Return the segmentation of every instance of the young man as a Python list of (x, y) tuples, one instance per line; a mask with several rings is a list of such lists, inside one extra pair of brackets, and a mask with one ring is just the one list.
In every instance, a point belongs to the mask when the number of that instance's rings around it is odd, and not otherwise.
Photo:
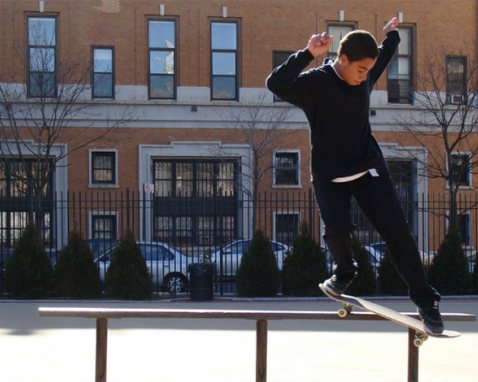
[(311, 37), (306, 48), (290, 56), (286, 62), (274, 69), (266, 81), (267, 87), (278, 96), (303, 110), (309, 122), (311, 131), (313, 185), (325, 228), (324, 239), (333, 255), (335, 264), (333, 276), (324, 282), (325, 289), (332, 294), (338, 295), (343, 293), (356, 276), (357, 266), (353, 258), (351, 239), (352, 228), (350, 210), (352, 196), (386, 242), (399, 272), (408, 285), (410, 297), (416, 305), (427, 330), (432, 333), (442, 333), (443, 321), (437, 306), (441, 296), (427, 282), (415, 240), (406, 221), (394, 189), (384, 157), (376, 141), (372, 135), (369, 120), (369, 109), (370, 95), (376, 82), (389, 63), (400, 41), (397, 18), (393, 18), (384, 28), (386, 37), (379, 47), (373, 36), (365, 31), (358, 30), (348, 33), (340, 42), (336, 61), (327, 60), (322, 66), (303, 72), (312, 60), (328, 51), (333, 37), (323, 33)]

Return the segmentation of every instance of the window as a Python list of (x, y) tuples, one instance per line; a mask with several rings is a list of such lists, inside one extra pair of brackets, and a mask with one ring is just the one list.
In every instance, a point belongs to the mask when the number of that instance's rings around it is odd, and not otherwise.
[(92, 55), (93, 62), (92, 69), (93, 67), (92, 82), (92, 98), (114, 98), (114, 55), (113, 48), (105, 47), (94, 47)]
[(237, 200), (238, 194), (236, 188), (238, 169), (237, 161), (230, 159), (219, 160), (209, 159), (196, 160), (180, 159), (154, 159), (153, 164), (154, 199), (153, 204), (153, 240), (171, 241), (178, 245), (185, 244), (214, 245), (230, 241), (237, 236), (237, 227), (238, 211)]
[[(33, 159), (4, 159), (0, 163), (0, 237), (2, 245), (11, 246), (19, 239), (21, 233), (32, 217), (34, 221), (38, 218), (42, 219), (41, 230), (43, 239), (45, 245), (51, 243), (53, 233), (51, 228), (53, 212), (53, 197), (52, 188), (54, 176), (54, 164), (50, 161), (44, 161), (39, 163)], [(39, 204), (31, 205), (33, 199)], [(37, 191), (41, 186), (41, 192)], [(39, 198), (33, 198), (39, 194)]]
[(90, 187), (107, 186), (117, 185), (117, 151), (108, 151), (90, 151)]
[(337, 56), (340, 41), (346, 34), (354, 30), (354, 25), (342, 25), (344, 24), (336, 25), (328, 25), (328, 34), (333, 36), (332, 45), (331, 45), (328, 53), (328, 57), (334, 60)]
[(276, 152), (274, 155), (274, 185), (279, 186), (300, 186), (300, 175), (299, 156), (299, 152)]
[(466, 80), (467, 64), (466, 57), (462, 56), (446, 56), (446, 81), (447, 101), (448, 103), (459, 104), (463, 102), (466, 94)]
[(412, 104), (413, 102), (412, 65), (413, 40), (412, 28), (399, 28), (400, 37), (401, 41), (396, 52), (389, 65), (388, 72), (388, 101), (391, 103), (405, 103)]
[(113, 241), (117, 239), (117, 230), (116, 215), (94, 214), (92, 217), (92, 239), (97, 240), (111, 240)]
[(467, 213), (460, 213), (457, 217), (460, 241), (461, 241), (461, 245), (466, 246), (470, 246), (471, 242), (471, 224), (470, 215)]
[(452, 167), (450, 171), (450, 176), (452, 176), (454, 180), (455, 184), (462, 186), (471, 186), (471, 177), (470, 175), (471, 171), (470, 154), (452, 154), (451, 159)]
[(280, 242), (287, 244), (291, 244), (297, 236), (299, 231), (299, 213), (275, 213), (275, 239)]
[[(288, 57), (295, 52), (291, 51), (275, 51), (273, 52), (272, 61), (272, 67), (273, 69), (284, 63), (288, 58)], [(274, 94), (273, 96), (273, 100), (276, 101), (282, 101), (282, 99)]]
[(238, 100), (237, 82), (238, 42), (237, 32), (238, 26), (236, 22), (211, 22), (211, 68), (212, 72), (211, 81), (211, 98), (219, 100)]
[(54, 176), (53, 163), (45, 160), (38, 162), (34, 159), (3, 159), (0, 165), (0, 196), (22, 198), (33, 195), (36, 195), (41, 187), (41, 197), (46, 198), (51, 197), (52, 189), (52, 180)]
[(52, 17), (28, 17), (28, 97), (56, 97), (56, 19)]
[(237, 169), (237, 162), (233, 160), (226, 160), (222, 161), (214, 160), (154, 160), (153, 165), (154, 188), (156, 197), (176, 197), (180, 198), (199, 197), (229, 197), (234, 196), (236, 192), (235, 188)]
[(176, 95), (176, 22), (173, 20), (150, 20), (148, 25), (149, 57), (149, 98), (156, 99), (175, 99)]

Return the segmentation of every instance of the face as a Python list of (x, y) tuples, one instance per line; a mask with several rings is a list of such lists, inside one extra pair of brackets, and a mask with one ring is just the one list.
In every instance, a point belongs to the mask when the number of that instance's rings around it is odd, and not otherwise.
[(365, 58), (361, 60), (355, 61), (349, 61), (346, 55), (341, 55), (339, 59), (340, 67), (340, 73), (339, 73), (342, 78), (348, 85), (355, 86), (359, 85), (367, 79), (368, 72), (372, 69), (377, 59)]

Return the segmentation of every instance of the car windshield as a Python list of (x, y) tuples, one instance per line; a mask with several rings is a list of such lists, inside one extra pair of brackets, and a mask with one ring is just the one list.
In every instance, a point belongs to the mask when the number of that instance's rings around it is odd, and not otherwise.
[(236, 242), (225, 247), (222, 251), (224, 253), (241, 253), (241, 254), (247, 250), (249, 246), (249, 241), (239, 241), (241, 242)]

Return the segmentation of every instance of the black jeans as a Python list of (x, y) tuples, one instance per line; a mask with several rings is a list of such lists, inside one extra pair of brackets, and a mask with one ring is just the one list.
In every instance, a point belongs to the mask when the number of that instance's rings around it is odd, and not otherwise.
[(369, 173), (353, 181), (344, 183), (323, 182), (314, 180), (314, 188), (322, 219), (325, 224), (325, 231), (324, 238), (334, 258), (336, 264), (335, 275), (346, 277), (357, 270), (353, 257), (351, 241), (351, 196), (355, 198), (362, 211), (368, 218), (382, 237), (394, 259), (397, 270), (407, 284), (410, 296), (417, 306), (427, 304), (432, 300), (439, 299), (439, 294), (428, 284), (420, 258), (416, 242), (405, 219), (404, 215), (388, 172), (384, 170), (378, 177), (373, 177)]

